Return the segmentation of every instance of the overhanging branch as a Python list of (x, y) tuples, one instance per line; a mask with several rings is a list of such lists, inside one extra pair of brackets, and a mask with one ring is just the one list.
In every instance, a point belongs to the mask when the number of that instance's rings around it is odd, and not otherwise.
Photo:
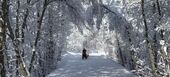
[(116, 13), (110, 9), (106, 6), (104, 5), (102, 5), (100, 6), (112, 13), (116, 15), (118, 14)]

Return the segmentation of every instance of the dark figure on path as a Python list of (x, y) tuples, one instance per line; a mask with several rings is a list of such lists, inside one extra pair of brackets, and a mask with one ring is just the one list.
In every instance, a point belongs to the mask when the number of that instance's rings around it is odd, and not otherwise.
[(84, 48), (82, 52), (82, 59), (87, 59), (88, 58), (88, 54), (86, 52), (88, 51)]

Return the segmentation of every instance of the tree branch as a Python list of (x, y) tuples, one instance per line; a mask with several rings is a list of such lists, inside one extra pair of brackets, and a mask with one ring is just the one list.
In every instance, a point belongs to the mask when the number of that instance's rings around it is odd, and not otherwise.
[(116, 15), (118, 14), (116, 13), (110, 9), (106, 6), (104, 5), (102, 5), (100, 6), (112, 13)]

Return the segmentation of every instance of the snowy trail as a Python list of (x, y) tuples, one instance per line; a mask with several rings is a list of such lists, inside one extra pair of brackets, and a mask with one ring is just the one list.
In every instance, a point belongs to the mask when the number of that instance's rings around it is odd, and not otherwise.
[(90, 57), (86, 60), (82, 60), (81, 58), (81, 54), (79, 53), (68, 52), (63, 55), (63, 59), (62, 60), (58, 65), (59, 68), (51, 73), (52, 74), (50, 74), (45, 77), (135, 77), (135, 76), (123, 67), (112, 60), (108, 58), (105, 58), (105, 57), (98, 54), (90, 54)]

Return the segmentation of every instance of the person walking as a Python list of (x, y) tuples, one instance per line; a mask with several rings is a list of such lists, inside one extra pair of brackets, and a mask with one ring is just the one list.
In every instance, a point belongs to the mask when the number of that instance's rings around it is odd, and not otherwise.
[(87, 51), (84, 47), (82, 53), (82, 59), (87, 59), (88, 58)]

